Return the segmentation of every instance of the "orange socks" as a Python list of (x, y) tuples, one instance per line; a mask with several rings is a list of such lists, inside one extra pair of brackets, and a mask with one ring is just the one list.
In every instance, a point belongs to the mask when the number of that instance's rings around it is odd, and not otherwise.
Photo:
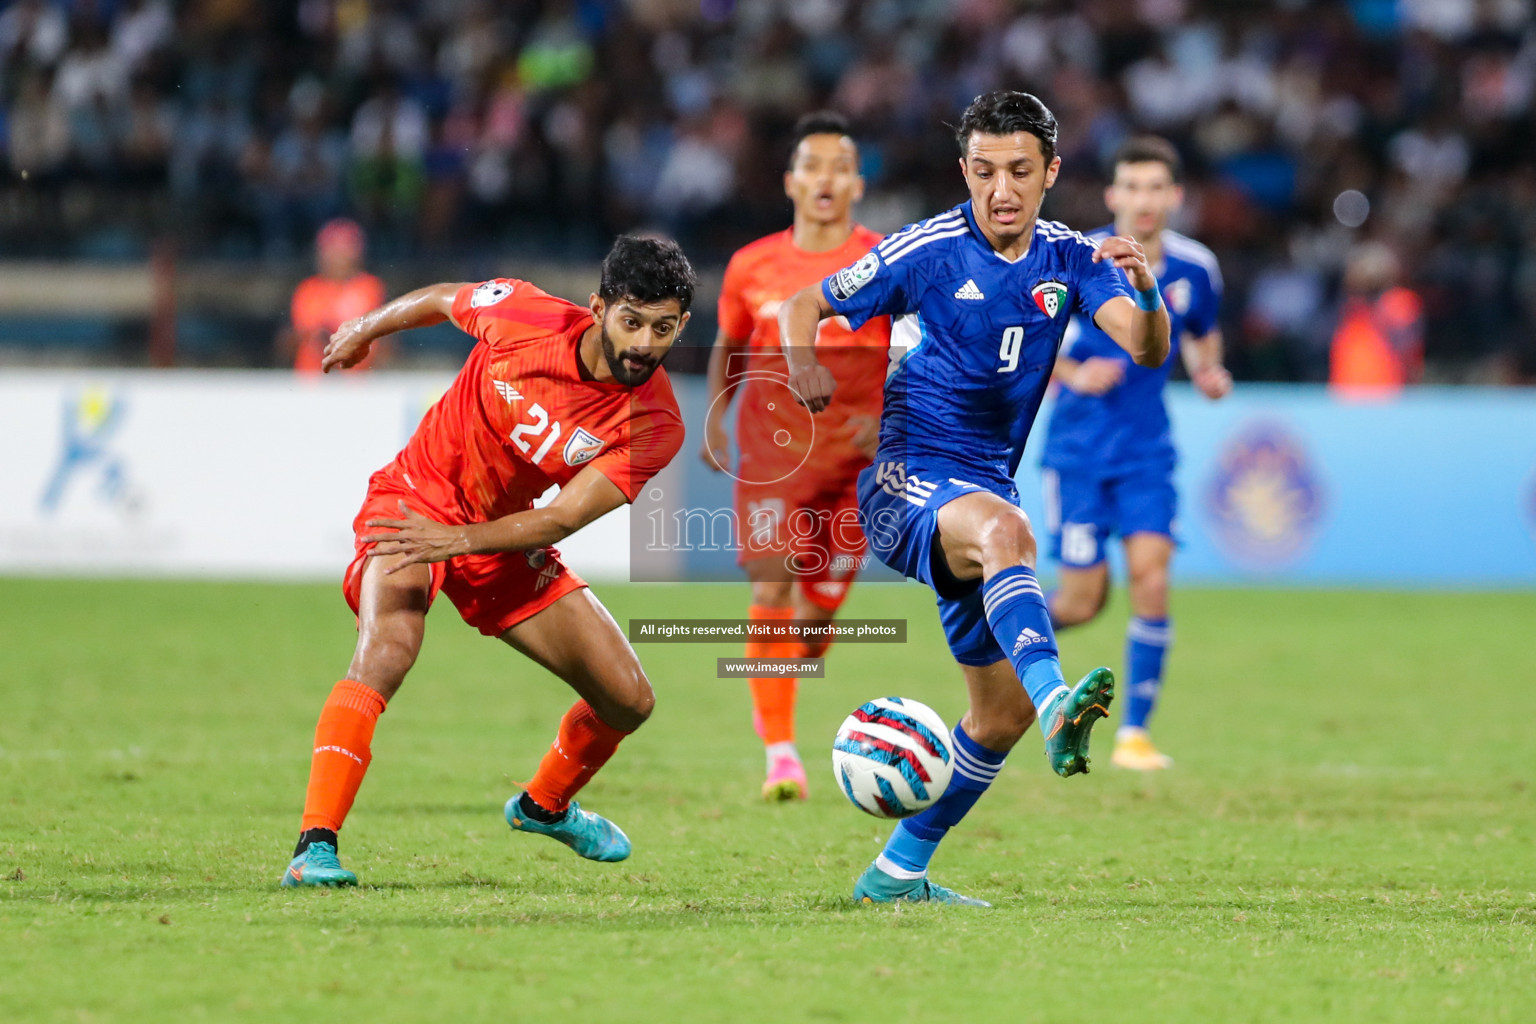
[[(754, 724), (765, 745), (794, 742), (794, 716), (797, 688), (795, 677), (768, 677), (749, 679), (754, 707)], [(800, 656), (801, 645), (798, 641), (776, 642), (752, 640), (745, 645), (746, 658), (790, 658)], [(794, 610), (753, 604), (749, 609), (749, 619), (753, 624), (788, 621), (794, 619)]]
[(564, 811), (572, 798), (609, 759), (627, 733), (604, 724), (585, 700), (578, 700), (562, 718), (557, 738), (543, 758), (527, 788), (528, 795), (543, 809), (556, 813)]
[(351, 680), (337, 682), (324, 706), (316, 728), (314, 750), (301, 829), (319, 828), (339, 831), (353, 803), (371, 759), (370, 745), (376, 722), (386, 705), (384, 698), (373, 689)]

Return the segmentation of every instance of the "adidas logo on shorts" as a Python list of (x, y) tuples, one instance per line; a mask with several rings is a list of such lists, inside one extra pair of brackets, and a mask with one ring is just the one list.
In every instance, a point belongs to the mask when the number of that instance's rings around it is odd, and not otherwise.
[(975, 300), (983, 300), (985, 297), (973, 279), (968, 279), (964, 285), (954, 293), (954, 298), (958, 299)]

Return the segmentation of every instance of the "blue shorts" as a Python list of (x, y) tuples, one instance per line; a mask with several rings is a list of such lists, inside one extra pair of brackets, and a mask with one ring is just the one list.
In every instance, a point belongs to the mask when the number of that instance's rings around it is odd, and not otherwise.
[(1122, 539), (1136, 533), (1147, 532), (1174, 537), (1177, 502), (1171, 467), (1153, 466), (1105, 476), (1086, 470), (1043, 469), (1042, 488), (1052, 557), (1066, 568), (1092, 568), (1106, 560), (1105, 542), (1117, 533)]
[(950, 501), (972, 491), (989, 491), (1017, 505), (1017, 492), (1009, 485), (1009, 493), (934, 473), (908, 472), (904, 463), (883, 460), (878, 460), (860, 473), (858, 480), (859, 517), (873, 553), (888, 566), (931, 587), (936, 594), (940, 620), (954, 658), (963, 665), (986, 666), (1005, 659), (1005, 654), (994, 638), (984, 612), (981, 579), (959, 581), (951, 574), (938, 546), (937, 511)]

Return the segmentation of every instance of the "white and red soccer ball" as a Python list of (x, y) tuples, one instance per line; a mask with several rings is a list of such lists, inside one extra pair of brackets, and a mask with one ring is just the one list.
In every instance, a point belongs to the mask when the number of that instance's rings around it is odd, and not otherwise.
[(953, 771), (950, 731), (938, 714), (927, 706), (909, 699), (890, 697), (870, 701), (857, 708), (844, 720), (834, 742), (833, 768), (839, 787), (857, 808), (881, 818), (904, 818), (920, 812), (937, 801), (948, 785)]

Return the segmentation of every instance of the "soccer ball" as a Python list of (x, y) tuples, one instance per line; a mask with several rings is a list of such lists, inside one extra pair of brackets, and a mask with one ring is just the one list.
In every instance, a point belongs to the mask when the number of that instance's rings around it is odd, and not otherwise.
[(896, 696), (869, 701), (853, 711), (843, 722), (834, 741), (833, 767), (839, 786), (857, 808), (880, 818), (904, 818), (918, 813), (936, 802), (948, 786), (953, 769), (949, 729), (937, 713), (922, 703)]

